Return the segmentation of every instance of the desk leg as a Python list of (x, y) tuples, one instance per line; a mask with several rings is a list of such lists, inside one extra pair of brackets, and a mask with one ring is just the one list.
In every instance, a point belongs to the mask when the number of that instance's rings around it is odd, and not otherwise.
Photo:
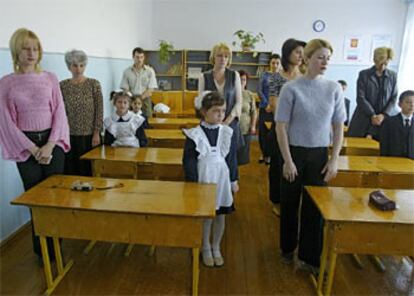
[(89, 254), (93, 247), (94, 247), (96, 243), (97, 242), (93, 240), (89, 242), (87, 246), (83, 251), (84, 254)]
[(152, 257), (153, 256), (154, 256), (156, 250), (156, 246), (155, 245), (151, 245), (149, 250), (148, 252), (148, 256)]
[(57, 264), (58, 274), (54, 281), (52, 273), (50, 261), (46, 239), (44, 236), (40, 236), (40, 240), (43, 259), (44, 264), (44, 268), (47, 285), (47, 290), (45, 291), (45, 295), (50, 295), (73, 265), (73, 259), (63, 268), (63, 262), (61, 254), (60, 246), (58, 238), (53, 237), (53, 242), (55, 251), (55, 255)]
[[(334, 250), (334, 248), (332, 245), (329, 252), (329, 266), (327, 282), (326, 287), (325, 295), (329, 296), (330, 295), (333, 281), (336, 264), (336, 261), (337, 255)], [(323, 273), (322, 276), (323, 278)]]
[(124, 253), (124, 256), (127, 257), (129, 256), (134, 246), (134, 244), (128, 244), (127, 248)]
[(52, 274), (50, 260), (48, 252), (48, 248), (46, 240), (46, 237), (42, 236), (40, 236), (40, 240), (42, 255), (44, 267), (45, 275), (47, 286), (50, 289), (52, 287), (53, 283), (53, 276)]
[(322, 295), (323, 282), (326, 266), (328, 254), (328, 238), (329, 240), (328, 231), (329, 223), (325, 221), (324, 230), (324, 234), (323, 247), (321, 257), (321, 261), (317, 286), (317, 293), (318, 295)]
[(199, 272), (199, 248), (193, 248), (192, 250), (193, 270), (192, 289), (192, 294), (193, 296), (197, 296), (198, 294), (198, 290)]
[(60, 246), (58, 238), (53, 237), (53, 241), (55, 256), (57, 265), (58, 273), (58, 274), (62, 274), (63, 272), (63, 263)]
[(373, 263), (379, 271), (384, 272), (386, 271), (386, 268), (383, 262), (382, 261), (378, 256), (374, 255), (369, 255), (369, 257), (372, 261)]
[(352, 254), (352, 257), (357, 265), (357, 266), (359, 269), (363, 269), (363, 265), (361, 260), (357, 254)]

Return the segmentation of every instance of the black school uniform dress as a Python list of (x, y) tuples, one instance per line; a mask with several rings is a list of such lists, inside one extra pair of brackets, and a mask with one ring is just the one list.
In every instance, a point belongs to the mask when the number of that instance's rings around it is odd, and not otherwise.
[[(227, 126), (219, 125), (212, 125), (202, 122), (199, 127), (183, 131), (186, 136), (183, 157), (183, 164), (186, 181), (194, 182), (219, 183), (223, 181), (226, 177), (222, 171), (216, 173), (213, 153), (219, 153), (218, 158), (224, 159), (228, 168), (227, 177), (233, 182), (238, 180), (231, 177), (238, 166), (234, 164), (230, 158), (230, 149), (232, 134), (232, 130)], [(234, 211), (234, 207), (232, 199), (229, 195), (229, 189), (231, 194), (231, 188), (228, 188), (229, 183), (227, 178), (225, 184), (221, 184), (224, 189), (217, 188), (218, 191), (225, 196), (216, 196), (216, 214), (228, 214)], [(220, 177), (215, 180), (205, 181), (210, 178), (208, 171), (210, 170), (212, 175), (220, 173)], [(209, 157), (213, 159), (208, 162), (203, 164), (200, 162)], [(222, 165), (222, 160), (216, 166)], [(217, 152), (213, 151), (217, 148)], [(198, 170), (202, 167), (202, 171)]]

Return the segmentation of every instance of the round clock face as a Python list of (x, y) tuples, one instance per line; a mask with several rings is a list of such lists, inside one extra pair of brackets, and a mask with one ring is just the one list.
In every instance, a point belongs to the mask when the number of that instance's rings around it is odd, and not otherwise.
[(316, 20), (313, 24), (313, 30), (316, 32), (320, 32), (324, 31), (325, 27), (326, 26), (324, 21), (320, 20)]

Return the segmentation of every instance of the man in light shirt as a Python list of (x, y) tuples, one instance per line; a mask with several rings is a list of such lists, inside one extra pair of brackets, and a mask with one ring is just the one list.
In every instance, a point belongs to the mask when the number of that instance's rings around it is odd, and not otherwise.
[(138, 95), (142, 96), (143, 105), (142, 109), (144, 116), (148, 117), (152, 117), (152, 108), (151, 95), (153, 90), (157, 88), (157, 83), (155, 73), (153, 69), (149, 66), (144, 64), (145, 60), (145, 54), (143, 49), (139, 47), (135, 47), (132, 53), (133, 55), (134, 64), (126, 69), (124, 71), (120, 87), (121, 89), (132, 92), (134, 95)]

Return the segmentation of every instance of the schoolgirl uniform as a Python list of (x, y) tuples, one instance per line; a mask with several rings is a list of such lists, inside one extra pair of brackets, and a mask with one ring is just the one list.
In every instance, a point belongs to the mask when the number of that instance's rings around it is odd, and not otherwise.
[(134, 114), (132, 111), (128, 111), (124, 116), (120, 116), (114, 113), (109, 117), (105, 118), (104, 123), (105, 132), (104, 143), (113, 147), (145, 147), (148, 141), (145, 134), (144, 127), (145, 118), (142, 116)]
[(147, 117), (144, 114), (142, 110), (137, 111), (139, 112), (134, 112), (132, 109), (132, 113), (136, 115), (141, 116), (144, 118), (143, 128), (146, 129), (150, 128)]
[(183, 131), (187, 138), (185, 144), (183, 158), (183, 164), (185, 172), (185, 177), (187, 181), (212, 184), (217, 184), (216, 205), (216, 214), (227, 214), (234, 211), (232, 191), (231, 190), (231, 181), (237, 181), (230, 179), (231, 171), (238, 168), (229, 166), (230, 161), (227, 156), (229, 155), (232, 137), (233, 133), (233, 129), (228, 126), (220, 124), (212, 125), (201, 121), (199, 126), (189, 129), (184, 129)]

